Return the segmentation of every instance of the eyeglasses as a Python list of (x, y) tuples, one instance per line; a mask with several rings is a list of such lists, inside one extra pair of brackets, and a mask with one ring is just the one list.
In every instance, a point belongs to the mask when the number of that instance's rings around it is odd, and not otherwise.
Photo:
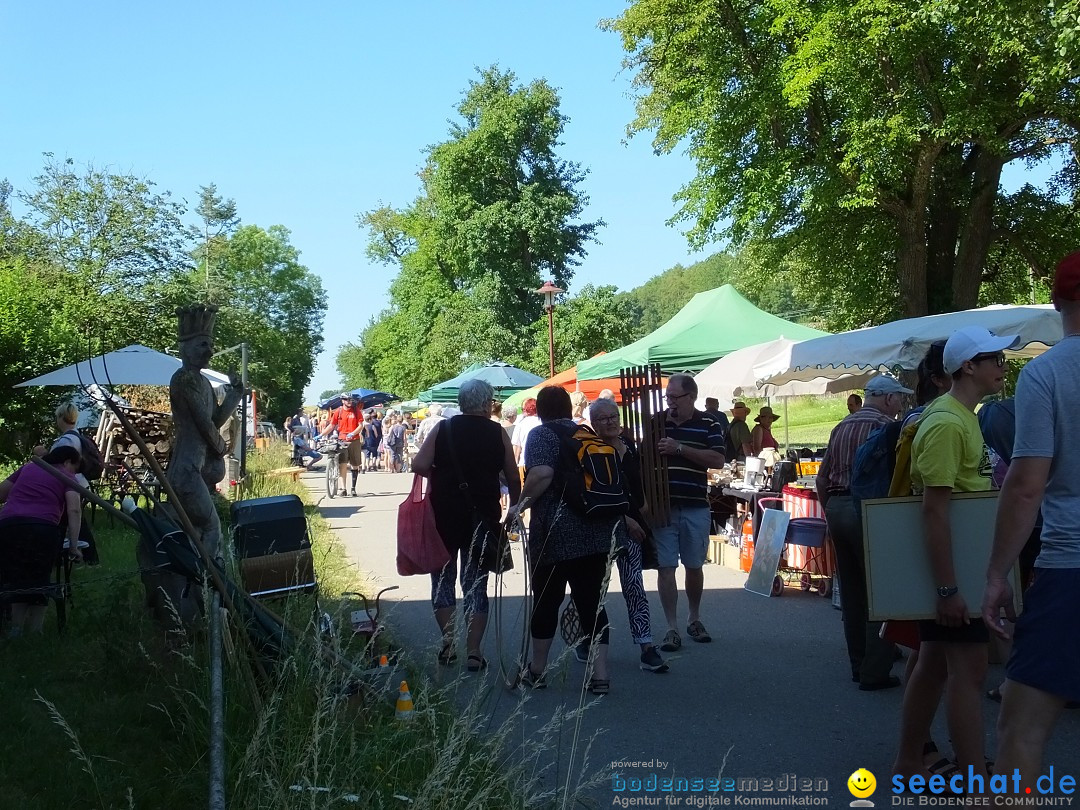
[(679, 394), (674, 394), (668, 393), (664, 396), (668, 402), (675, 401), (688, 396), (693, 396), (690, 392)]
[(1004, 367), (1006, 360), (1004, 353), (1000, 352), (975, 355), (970, 361), (977, 363), (987, 360), (993, 360), (998, 368)]
[(597, 417), (594, 421), (598, 422), (609, 423), (618, 423), (620, 419), (619, 414)]

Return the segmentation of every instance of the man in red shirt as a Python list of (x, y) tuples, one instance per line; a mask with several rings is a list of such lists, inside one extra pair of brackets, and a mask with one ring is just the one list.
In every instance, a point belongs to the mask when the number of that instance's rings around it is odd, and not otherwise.
[(362, 442), (360, 438), (363, 422), (361, 403), (354, 400), (350, 393), (343, 393), (341, 397), (342, 405), (333, 411), (327, 426), (319, 435), (326, 436), (336, 430), (340, 441), (348, 444), (338, 452), (338, 463), (341, 480), (340, 488), (343, 495), (346, 490), (346, 469), (351, 469), (351, 496), (357, 496), (356, 485), (359, 472), (362, 468)]

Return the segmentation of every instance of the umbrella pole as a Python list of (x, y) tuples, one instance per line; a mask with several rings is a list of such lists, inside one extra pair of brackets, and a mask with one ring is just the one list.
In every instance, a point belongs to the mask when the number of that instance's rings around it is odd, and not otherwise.
[(790, 434), (789, 429), (788, 406), (789, 397), (785, 396), (783, 399), (784, 419), (785, 429), (785, 454), (790, 448)]

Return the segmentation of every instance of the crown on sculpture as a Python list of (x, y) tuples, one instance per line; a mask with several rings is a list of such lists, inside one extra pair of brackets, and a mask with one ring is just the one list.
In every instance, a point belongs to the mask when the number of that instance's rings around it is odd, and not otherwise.
[(178, 317), (178, 340), (183, 341), (192, 339), (199, 336), (212, 336), (215, 321), (218, 308), (213, 305), (194, 305), (179, 308), (175, 311)]

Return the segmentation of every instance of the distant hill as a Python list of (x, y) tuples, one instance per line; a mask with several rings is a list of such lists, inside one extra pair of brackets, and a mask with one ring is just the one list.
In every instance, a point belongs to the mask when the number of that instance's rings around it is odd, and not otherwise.
[(742, 266), (739, 258), (722, 251), (688, 267), (677, 265), (655, 276), (640, 286), (619, 295), (635, 303), (642, 313), (639, 336), (650, 333), (675, 315), (697, 293), (730, 283), (751, 302), (762, 309), (782, 317), (788, 317), (798, 309), (791, 289), (782, 283), (779, 273), (768, 285), (761, 285), (758, 277)]

